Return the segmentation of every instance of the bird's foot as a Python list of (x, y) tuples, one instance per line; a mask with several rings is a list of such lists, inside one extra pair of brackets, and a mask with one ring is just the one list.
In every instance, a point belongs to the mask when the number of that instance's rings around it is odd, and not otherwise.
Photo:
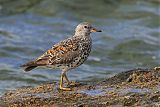
[(80, 83), (75, 81), (72, 81), (68, 83), (67, 86), (76, 86), (80, 85)]
[(73, 89), (66, 87), (64, 87), (60, 86), (60, 90), (67, 91), (71, 91)]

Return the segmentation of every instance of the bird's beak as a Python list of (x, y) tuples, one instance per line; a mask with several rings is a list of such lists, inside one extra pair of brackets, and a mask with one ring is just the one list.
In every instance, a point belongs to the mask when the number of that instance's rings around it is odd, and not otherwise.
[(103, 32), (101, 30), (97, 30), (96, 28), (92, 27), (90, 30), (90, 32)]

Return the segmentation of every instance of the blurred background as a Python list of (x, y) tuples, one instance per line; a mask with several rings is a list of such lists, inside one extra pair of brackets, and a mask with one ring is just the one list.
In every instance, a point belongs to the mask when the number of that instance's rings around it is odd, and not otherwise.
[(60, 70), (36, 69), (31, 72), (24, 73), (23, 70), (19, 66), (37, 57), (42, 54), (54, 44), (63, 39), (70, 37), (74, 33), (74, 29), (78, 23), (85, 21), (92, 23), (92, 25), (102, 30), (102, 33), (96, 33), (92, 34), (93, 46), (91, 54), (88, 60), (78, 68), (73, 70), (68, 73), (69, 79), (84, 82), (95, 82), (114, 75), (120, 72), (137, 68), (148, 68), (160, 65), (160, 6), (160, 0), (95, 0), (97, 1), (89, 0), (0, 0), (0, 95), (7, 90), (13, 89), (24, 86), (33, 86), (48, 82), (59, 81), (60, 74)]

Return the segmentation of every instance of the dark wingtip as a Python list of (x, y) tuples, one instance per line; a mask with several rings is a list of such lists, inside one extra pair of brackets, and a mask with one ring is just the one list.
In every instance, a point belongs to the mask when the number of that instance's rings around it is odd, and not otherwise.
[(34, 65), (34, 61), (31, 61), (25, 64), (19, 66), (25, 69), (23, 70), (26, 72), (27, 72), (37, 67), (38, 66)]
[(30, 71), (38, 66), (30, 66), (28, 67), (27, 67), (23, 70), (26, 72)]
[(98, 30), (97, 32), (102, 32), (102, 30)]

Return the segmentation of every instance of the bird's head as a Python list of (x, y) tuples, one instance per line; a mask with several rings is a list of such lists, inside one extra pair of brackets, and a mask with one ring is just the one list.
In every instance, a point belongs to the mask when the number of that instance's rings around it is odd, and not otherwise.
[(93, 32), (103, 32), (100, 30), (95, 29), (97, 28), (92, 27), (90, 23), (87, 22), (83, 22), (81, 23), (76, 27), (75, 31), (75, 35), (88, 35)]

